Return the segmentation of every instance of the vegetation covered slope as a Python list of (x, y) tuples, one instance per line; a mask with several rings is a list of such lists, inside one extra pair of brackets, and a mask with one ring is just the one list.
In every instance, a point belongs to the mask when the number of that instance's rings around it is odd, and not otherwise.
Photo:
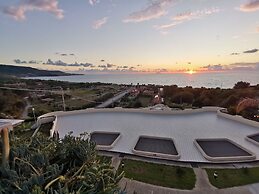
[(30, 77), (47, 76), (64, 76), (71, 75), (71, 74), (60, 71), (56, 71), (40, 70), (35, 68), (29, 67), (14, 66), (10, 65), (6, 65), (0, 64), (0, 74), (5, 75), (20, 77)]

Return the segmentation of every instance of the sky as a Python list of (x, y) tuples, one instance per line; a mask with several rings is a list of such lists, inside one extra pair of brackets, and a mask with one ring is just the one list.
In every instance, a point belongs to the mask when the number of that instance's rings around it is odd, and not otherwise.
[(166, 72), (165, 73), (175, 72), (198, 71), (204, 72), (211, 71), (232, 71), (259, 70), (259, 0), (78, 0), (74, 1), (68, 0), (0, 0), (0, 63), (5, 64), (29, 66), (45, 69), (92, 73)]

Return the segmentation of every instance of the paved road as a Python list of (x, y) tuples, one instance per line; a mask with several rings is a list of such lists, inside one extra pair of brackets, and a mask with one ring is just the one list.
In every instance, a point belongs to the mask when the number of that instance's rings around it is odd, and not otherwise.
[(28, 111), (30, 107), (31, 109), (31, 105), (28, 99), (28, 97), (25, 97), (24, 99), (26, 103), (26, 105), (22, 114), (21, 118), (24, 119), (28, 118)]
[(205, 169), (199, 168), (193, 168), (194, 172), (196, 176), (196, 182), (194, 190), (200, 191), (209, 190), (215, 190), (216, 188), (210, 184), (208, 177), (208, 176)]
[(97, 108), (105, 108), (112, 104), (113, 103), (119, 100), (127, 94), (128, 94), (130, 90), (125, 90), (127, 91), (124, 91), (109, 99), (96, 107)]

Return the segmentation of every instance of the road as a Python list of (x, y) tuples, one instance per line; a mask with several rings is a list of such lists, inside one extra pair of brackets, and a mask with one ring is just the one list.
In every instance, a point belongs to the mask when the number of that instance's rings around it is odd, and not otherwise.
[(28, 99), (28, 97), (25, 97), (24, 99), (26, 103), (26, 105), (22, 114), (21, 118), (23, 119), (27, 119), (28, 117), (28, 111), (30, 107), (31, 109), (31, 105)]
[(126, 90), (126, 91), (121, 92), (115, 96), (109, 99), (101, 104), (95, 107), (98, 108), (105, 108), (112, 104), (113, 103), (119, 100), (127, 94), (128, 94), (130, 90)]

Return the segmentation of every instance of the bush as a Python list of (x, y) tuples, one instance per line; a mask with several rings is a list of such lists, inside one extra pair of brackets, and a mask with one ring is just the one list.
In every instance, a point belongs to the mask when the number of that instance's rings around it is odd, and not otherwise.
[(231, 106), (227, 108), (228, 113), (232, 115), (236, 115), (236, 107), (232, 106)]
[(48, 139), (41, 135), (37, 135), (35, 138), (31, 139), (22, 140), (16, 137), (11, 138), (11, 147), (9, 168), (0, 167), (0, 193), (3, 194), (15, 193), (20, 194), (35, 193), (45, 194), (50, 193), (65, 194), (88, 193), (118, 193), (118, 183), (123, 174), (118, 175), (110, 165), (110, 163), (106, 163), (99, 159), (98, 158), (95, 149), (95, 145), (86, 138), (86, 134), (84, 134), (79, 137), (75, 137), (69, 134), (59, 141)]
[(133, 108), (138, 108), (142, 107), (142, 103), (138, 100), (137, 101), (133, 103)]
[(241, 81), (237, 82), (233, 88), (236, 89), (241, 89), (250, 87), (250, 83)]
[(239, 100), (239, 99), (236, 95), (232, 95), (230, 96), (222, 102), (221, 106), (224, 107), (234, 106), (237, 105), (237, 104)]
[(172, 99), (172, 102), (180, 104), (185, 103), (192, 104), (194, 97), (192, 93), (190, 92), (189, 92), (183, 91), (185, 92), (181, 92), (174, 95)]

